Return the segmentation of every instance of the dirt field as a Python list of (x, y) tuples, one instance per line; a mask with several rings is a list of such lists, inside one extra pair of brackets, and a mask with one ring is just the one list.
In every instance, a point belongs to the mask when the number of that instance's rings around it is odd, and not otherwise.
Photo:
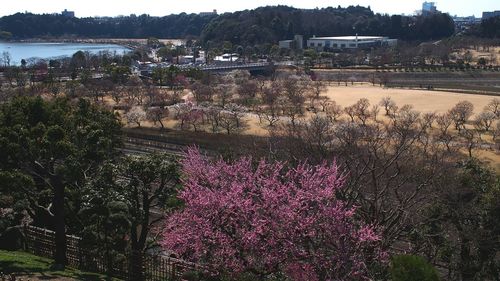
[[(482, 51), (484, 50), (477, 51), (471, 48), (471, 49), (467, 51), (470, 51), (473, 57), (473, 61), (476, 63), (482, 57), (488, 60), (490, 63), (495, 64), (500, 64), (500, 47), (490, 47), (489, 52), (487, 51)], [(467, 50), (462, 50), (459, 53), (462, 57), (464, 54)], [(490, 60), (494, 59), (493, 60), (493, 61)]]
[(369, 99), (371, 104), (378, 104), (383, 97), (389, 96), (395, 101), (398, 106), (409, 104), (413, 105), (416, 110), (423, 112), (430, 112), (443, 113), (447, 111), (460, 101), (466, 100), (471, 102), (475, 108), (475, 113), (479, 113), (495, 97), (483, 95), (461, 94), (457, 93), (420, 90), (394, 89), (392, 88), (387, 89), (376, 86), (366, 85), (358, 85), (356, 86), (333, 86), (328, 88), (327, 96), (342, 106), (345, 107), (353, 104), (361, 98), (365, 98)]

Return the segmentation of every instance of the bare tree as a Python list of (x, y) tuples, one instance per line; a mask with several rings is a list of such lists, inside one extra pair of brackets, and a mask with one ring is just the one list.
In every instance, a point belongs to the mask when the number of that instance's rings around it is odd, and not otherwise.
[(365, 126), (367, 121), (372, 115), (372, 114), (370, 110), (370, 103), (368, 99), (364, 98), (363, 98), (359, 100), (353, 105), (354, 109), (354, 114), (359, 120), (362, 124), (364, 126)]
[(459, 135), (464, 139), (464, 143), (468, 152), (469, 157), (472, 158), (473, 156), (472, 151), (473, 153), (473, 149), (478, 145), (478, 137), (477, 139), (474, 131), (470, 129), (465, 128), (460, 131)]
[(306, 97), (309, 91), (311, 91), (311, 82), (310, 77), (293, 75), (286, 78), (287, 79), (282, 79), (281, 83), (284, 95), (283, 105), (282, 107), (284, 114), (289, 117), (293, 126), (297, 117), (303, 115), (303, 108)]
[(238, 120), (237, 120), (235, 115), (231, 112), (226, 111), (222, 111), (220, 114), (220, 118), (219, 123), (220, 125), (226, 132), (229, 135), (233, 134), (238, 131)]
[(263, 105), (262, 110), (262, 114), (264, 118), (268, 123), (269, 126), (272, 127), (279, 121), (280, 117), (281, 106), (280, 106), (279, 102), (281, 99), (283, 91), (282, 84), (280, 81), (273, 81), (270, 86), (263, 89), (262, 96), (262, 101)]
[(492, 125), (496, 118), (495, 114), (489, 111), (484, 111), (479, 114), (476, 117), (473, 123), (474, 124), (474, 128), (478, 131), (479, 135), (480, 140), (481, 138), (481, 134), (484, 132), (489, 132)]
[(229, 102), (232, 102), (232, 98), (234, 93), (234, 85), (232, 84), (227, 84), (223, 83), (216, 86), (217, 98), (221, 107), (225, 107)]
[(487, 111), (493, 113), (498, 120), (500, 117), (500, 99), (496, 98), (495, 98), (490, 101), (490, 102), (484, 109), (484, 111)]
[(161, 127), (161, 129), (164, 129), (163, 119), (167, 118), (169, 114), (169, 112), (168, 108), (160, 107), (152, 107), (148, 109), (146, 113), (146, 119), (153, 122), (155, 126), (157, 124), (155, 123), (160, 123)]
[(141, 127), (141, 122), (145, 120), (146, 118), (146, 113), (142, 107), (140, 106), (134, 106), (127, 112), (125, 116), (128, 124), (134, 123), (137, 124), (138, 127)]
[(356, 112), (356, 105), (352, 105), (344, 108), (344, 113), (346, 113), (350, 118), (353, 123), (355, 122)]
[(473, 113), (474, 107), (472, 103), (468, 101), (461, 101), (455, 105), (449, 112), (452, 119), (455, 125), (456, 130), (461, 130), (465, 128), (466, 123), (472, 115)]
[(257, 82), (251, 79), (249, 79), (239, 83), (237, 86), (237, 92), (240, 98), (240, 103), (247, 106), (255, 105), (255, 99), (257, 94), (259, 90), (259, 86)]
[(393, 101), (391, 97), (385, 97), (380, 101), (379, 105), (385, 108), (385, 115), (388, 116), (392, 113), (390, 112), (394, 112), (397, 107), (395, 102)]
[(325, 112), (327, 117), (333, 122), (337, 121), (338, 118), (342, 115), (343, 111), (342, 106), (338, 105), (335, 101), (332, 101), (328, 103), (328, 104), (325, 108)]
[(315, 108), (315, 103), (320, 100), (321, 95), (327, 90), (327, 87), (325, 82), (321, 80), (317, 79), (310, 83), (312, 88), (312, 89), (308, 94), (309, 99), (311, 108)]
[(221, 108), (214, 106), (210, 106), (206, 108), (204, 108), (204, 112), (207, 119), (210, 124), (212, 133), (216, 133), (218, 132), (220, 127), (221, 113)]
[(214, 90), (212, 86), (204, 84), (200, 82), (196, 82), (192, 84), (190, 88), (197, 102), (210, 101), (214, 100), (213, 99), (214, 94)]

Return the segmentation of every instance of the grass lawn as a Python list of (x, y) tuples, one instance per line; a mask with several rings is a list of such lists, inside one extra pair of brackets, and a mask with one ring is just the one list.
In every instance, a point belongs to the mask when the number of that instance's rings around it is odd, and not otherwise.
[(80, 280), (103, 280), (106, 278), (101, 275), (93, 273), (83, 272), (79, 270), (70, 268), (69, 267), (62, 271), (51, 270), (52, 260), (23, 252), (15, 251), (8, 251), (0, 250), (0, 272), (7, 274), (14, 274), (16, 277), (29, 278), (28, 280), (63, 280), (67, 281)]

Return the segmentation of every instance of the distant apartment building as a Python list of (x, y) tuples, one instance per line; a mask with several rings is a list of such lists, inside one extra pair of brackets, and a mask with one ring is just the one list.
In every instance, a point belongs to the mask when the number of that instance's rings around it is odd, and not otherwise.
[(427, 1), (422, 4), (422, 15), (425, 16), (426, 16), (438, 13), (437, 6), (436, 8), (435, 2), (427, 2)]
[(452, 18), (455, 24), (456, 29), (459, 31), (464, 31), (477, 24), (481, 23), (481, 18), (476, 18), (475, 16), (461, 17), (455, 16)]
[(299, 50), (303, 49), (303, 47), (304, 39), (302, 35), (295, 35), (294, 39), (292, 40), (285, 40), (279, 41), (279, 47), (283, 49), (294, 49)]
[(60, 13), (62, 14), (60, 15), (67, 17), (74, 18), (75, 16), (75, 12), (73, 11), (69, 11), (66, 9)]
[(491, 12), (483, 12), (482, 18), (483, 20), (495, 17), (500, 16), (500, 11), (493, 11)]
[(307, 40), (307, 47), (319, 50), (337, 50), (360, 49), (365, 49), (374, 47), (387, 46), (395, 46), (397, 43), (397, 39), (391, 39), (387, 37), (377, 36), (359, 36), (354, 36), (327, 37), (314, 37)]
[(215, 9), (211, 12), (200, 12), (199, 15), (202, 16), (209, 16), (216, 15), (218, 14), (216, 9)]

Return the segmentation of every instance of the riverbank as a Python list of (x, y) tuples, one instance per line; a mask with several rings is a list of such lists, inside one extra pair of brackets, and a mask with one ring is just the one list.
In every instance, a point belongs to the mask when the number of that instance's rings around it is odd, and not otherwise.
[[(125, 47), (132, 46), (135, 48), (141, 45), (146, 45), (148, 38), (73, 38), (69, 37), (67, 38), (38, 38), (18, 39), (14, 39), (6, 41), (0, 40), (0, 43), (64, 43), (70, 43), (101, 44), (115, 44), (120, 45)], [(158, 39), (160, 42), (165, 44), (170, 43), (176, 46), (185, 44), (187, 40), (183, 39)]]

